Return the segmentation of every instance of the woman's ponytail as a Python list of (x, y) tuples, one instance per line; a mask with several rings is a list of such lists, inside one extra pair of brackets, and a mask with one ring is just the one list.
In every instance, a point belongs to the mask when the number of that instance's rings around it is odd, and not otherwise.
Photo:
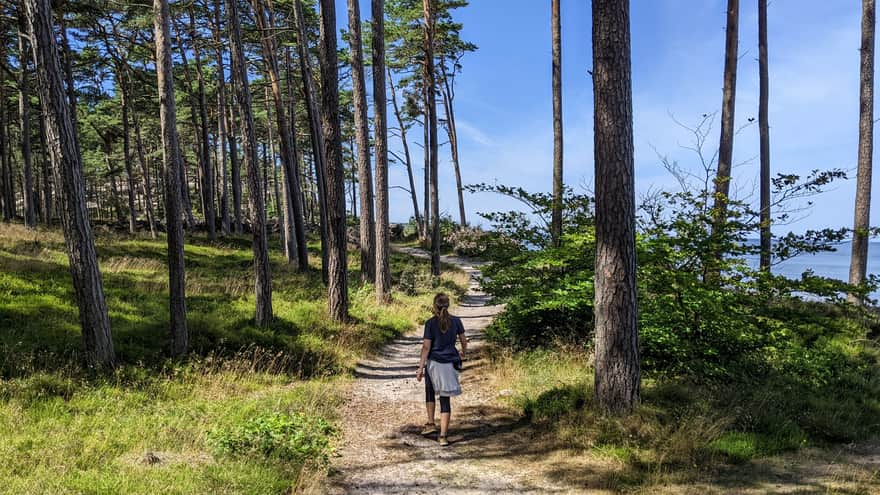
[(439, 293), (435, 295), (433, 303), (433, 314), (437, 318), (440, 329), (444, 334), (451, 326), (451, 318), (448, 311), (450, 303), (449, 297), (444, 293)]

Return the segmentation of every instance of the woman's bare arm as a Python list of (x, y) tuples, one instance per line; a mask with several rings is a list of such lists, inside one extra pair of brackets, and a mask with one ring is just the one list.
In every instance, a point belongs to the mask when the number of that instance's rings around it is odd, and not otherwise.
[(463, 360), (465, 356), (467, 349), (467, 339), (464, 333), (460, 333), (462, 334), (459, 334), (459, 338), (461, 346), (461, 356)]
[(424, 369), (430, 351), (431, 345), (431, 339), (423, 339), (423, 344), (421, 349), (421, 353), (420, 360), (417, 372), (417, 381), (421, 381), (422, 377), (424, 373)]

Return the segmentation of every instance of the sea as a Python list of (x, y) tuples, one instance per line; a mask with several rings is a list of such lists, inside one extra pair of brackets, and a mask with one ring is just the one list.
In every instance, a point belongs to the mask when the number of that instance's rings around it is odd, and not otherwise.
[[(844, 242), (836, 245), (836, 251), (813, 254), (803, 254), (778, 264), (771, 268), (773, 273), (791, 278), (799, 279), (805, 271), (812, 270), (815, 275), (847, 281), (849, 276), (849, 272), (851, 253), (851, 242)], [(880, 273), (880, 242), (870, 242), (869, 246), (868, 263), (867, 270), (870, 275)], [(748, 259), (751, 266), (757, 267), (759, 262), (758, 257), (754, 256)], [(875, 292), (872, 297), (880, 297), (880, 292)]]

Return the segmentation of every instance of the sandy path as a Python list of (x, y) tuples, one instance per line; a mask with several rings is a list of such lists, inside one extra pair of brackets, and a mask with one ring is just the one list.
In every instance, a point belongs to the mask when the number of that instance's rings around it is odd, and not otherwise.
[[(512, 428), (519, 420), (494, 404), (495, 392), (484, 386), (480, 371), (487, 365), (480, 357), (484, 330), (502, 307), (488, 305), (489, 297), (480, 290), (478, 279), (480, 273), (477, 264), (457, 257), (444, 256), (442, 262), (460, 267), (471, 276), (469, 290), (452, 312), (463, 320), (469, 340), (469, 357), (462, 374), (463, 395), (452, 399), (453, 416), (449, 435), (450, 447), (439, 447), (435, 435), (424, 437), (418, 433), (426, 419), (424, 413), (424, 385), (415, 381), (421, 342), (421, 330), (396, 339), (370, 360), (361, 362), (356, 369), (357, 378), (352, 390), (343, 427), (344, 442), (338, 458), (334, 461), (328, 489), (329, 493), (354, 493), (411, 494), (530, 493), (547, 487), (537, 486), (507, 460), (494, 441), (495, 434)], [(418, 250), (401, 249), (415, 256), (425, 256)], [(498, 455), (486, 455), (487, 449), (493, 449)]]

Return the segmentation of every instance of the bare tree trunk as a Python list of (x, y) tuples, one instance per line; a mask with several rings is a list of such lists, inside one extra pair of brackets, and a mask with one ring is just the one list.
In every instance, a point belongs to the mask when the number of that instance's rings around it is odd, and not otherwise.
[(20, 139), (24, 181), (22, 189), (24, 208), (24, 223), (29, 228), (36, 228), (33, 172), (31, 146), (31, 136), (28, 73), (28, 49), (25, 35), (27, 28), (25, 16), (19, 16), (19, 24), (18, 41), (20, 70), (19, 79), (19, 97)]
[(430, 146), (429, 148), (430, 135), (427, 112), (424, 108), (427, 108), (427, 86), (423, 85), (422, 91), (423, 105), (423, 151), (423, 158), (424, 162), (423, 171), (423, 180), (424, 186), (423, 197), (424, 213), (423, 220), (424, 224), (423, 228), (424, 236), (422, 240), (424, 244), (429, 244), (430, 234), (429, 234), (432, 215), (433, 204), (430, 195), (431, 186), (430, 177)]
[(208, 127), (207, 105), (206, 96), (199, 44), (197, 40), (197, 33), (195, 23), (195, 17), (192, 5), (190, 5), (189, 10), (190, 26), (197, 84), (198, 104), (200, 118), (202, 167), (201, 172), (201, 186), (203, 201), (203, 213), (207, 226), (209, 239), (216, 239), (216, 216), (214, 192), (214, 174), (211, 159), (211, 148)]
[(154, 0), (154, 18), (158, 90), (160, 102), (160, 119), (162, 132), (163, 156), (166, 198), (166, 213), (168, 249), (170, 307), (171, 355), (178, 356), (185, 354), (188, 346), (188, 335), (186, 318), (184, 238), (179, 199), (179, 181), (182, 176), (175, 104), (173, 71), (170, 42), (170, 18), (167, 0)]
[(312, 71), (308, 47), (308, 38), (302, 10), (301, 0), (294, 0), (294, 16), (297, 27), (297, 34), (299, 54), (310, 132), (317, 186), (322, 252), (322, 277), (325, 283), (329, 283), (329, 248), (328, 244), (329, 230), (327, 183), (325, 176), (326, 167), (324, 161), (324, 139), (323, 130), (320, 122), (322, 118), (318, 109), (317, 96), (312, 78)]
[(43, 214), (44, 222), (47, 227), (51, 226), (53, 213), (52, 196), (52, 184), (54, 180), (54, 175), (52, 171), (46, 135), (45, 119), (41, 117), (39, 120), (40, 126), (40, 132), (41, 146), (43, 151), (42, 156), (43, 192)]
[(457, 138), (457, 128), (455, 123), (454, 104), (454, 91), (445, 67), (445, 61), (441, 61), (440, 67), (443, 83), (441, 88), (445, 112), (447, 119), (447, 131), (449, 138), (454, 172), (456, 180), (456, 186), (461, 228), (467, 226), (467, 219), (463, 195), (463, 188), (460, 167), (458, 141)]
[(131, 162), (130, 143), (129, 106), (128, 98), (127, 94), (129, 85), (125, 81), (127, 75), (122, 75), (120, 84), (124, 89), (120, 92), (120, 96), (122, 109), (123, 145), (123, 159), (125, 166), (128, 189), (129, 223), (129, 230), (130, 234), (135, 234), (137, 230), (136, 219), (137, 212), (135, 206), (135, 191), (134, 180)]
[(248, 175), (249, 201), (253, 234), (253, 246), (256, 280), (256, 303), (255, 320), (258, 325), (266, 327), (272, 320), (272, 293), (267, 236), (265, 207), (260, 185), (260, 178), (257, 154), (257, 143), (246, 63), (242, 43), (237, 0), (227, 0), (227, 9), (232, 57), (232, 71), (235, 81), (237, 101), (241, 114), (243, 132), (244, 160)]
[(561, 243), (562, 229), (563, 175), (563, 128), (562, 109), (561, 40), (560, 0), (552, 0), (551, 12), (552, 36), (552, 82), (554, 147), (553, 164), (553, 200), (551, 230), (551, 236), (554, 246), (559, 247)]
[(424, 82), (426, 89), (426, 123), (429, 130), (429, 166), (432, 228), (431, 233), (431, 263), (432, 273), (435, 277), (440, 275), (440, 225), (438, 179), (438, 155), (436, 100), (435, 93), (434, 42), (434, 33), (435, 27), (433, 15), (433, 0), (423, 0), (423, 5), (425, 25), (425, 49)]
[[(873, 109), (874, 87), (874, 45), (876, 25), (874, 0), (863, 0), (861, 58), (859, 145), (853, 241), (849, 281), (851, 285), (862, 285), (866, 278), (869, 242), (872, 169), (874, 113)], [(860, 302), (858, 296), (851, 294), (848, 299), (856, 304)]]
[(92, 367), (114, 366), (115, 357), (107, 308), (86, 204), (82, 161), (76, 143), (70, 104), (66, 97), (52, 19), (51, 5), (48, 0), (25, 0), (24, 4), (38, 80), (39, 93), (45, 119), (52, 160), (61, 175), (61, 198), (63, 207), (60, 211), (84, 341), (86, 362)]
[(320, 0), (321, 37), (320, 48), (320, 67), (322, 87), (321, 100), (323, 132), (323, 161), (325, 165), (326, 199), (328, 214), (328, 277), (329, 309), (331, 318), (337, 321), (347, 321), (349, 317), (349, 308), (347, 270), (347, 247), (344, 182), (339, 114), (338, 69), (335, 4), (334, 0)]
[[(387, 107), (385, 76), (385, 53), (384, 0), (371, 0), (372, 20), (372, 56), (373, 78), (374, 120), (376, 182), (375, 193), (376, 191), (375, 274), (376, 295), (380, 303), (389, 303), (391, 298), (389, 211)], [(411, 170), (408, 157), (406, 166)], [(410, 172), (410, 182), (412, 177)]]
[(15, 217), (15, 202), (14, 193), (12, 192), (13, 176), (9, 166), (7, 147), (10, 146), (6, 130), (7, 109), (4, 85), (0, 85), (0, 178), (2, 178), (2, 191), (0, 191), (3, 201), (3, 218), (4, 222), (9, 222)]
[(729, 194), (731, 176), (735, 118), (736, 77), (738, 57), (738, 32), (739, 0), (728, 0), (724, 76), (723, 98), (721, 122), (721, 134), (718, 158), (718, 165), (715, 183), (715, 217), (714, 234), (718, 235), (723, 228), (727, 220), (727, 205)]
[(770, 202), (771, 198), (770, 145), (769, 122), (769, 85), (767, 27), (767, 0), (758, 0), (759, 72), (760, 85), (759, 94), (760, 173), (760, 270), (770, 272), (772, 243)]
[[(400, 136), (404, 153), (404, 159), (409, 181), (409, 190), (413, 206), (414, 217), (419, 233), (420, 239), (425, 237), (423, 229), (422, 220), (420, 215), (416, 189), (413, 172), (411, 156), (406, 134), (406, 128), (397, 101), (395, 88), (390, 66), (387, 71), (392, 103), (394, 111), (400, 130)], [(383, 47), (383, 58), (384, 56), (384, 45)], [(376, 77), (374, 72), (374, 78)]]
[(602, 410), (617, 414), (630, 412), (640, 401), (640, 373), (637, 316), (635, 238), (635, 210), (629, 0), (594, 0), (592, 5), (593, 37), (594, 126), (596, 219), (595, 320), (595, 393), (597, 402)]
[[(262, 0), (252, 0), (254, 6), (256, 23), (262, 34), (261, 39), (265, 63), (275, 107), (276, 122), (278, 128), (285, 193), (284, 201), (290, 211), (285, 217), (288, 224), (286, 228), (286, 236), (289, 246), (287, 252), (288, 261), (295, 261), (301, 271), (308, 270), (308, 257), (305, 230), (299, 168), (295, 136), (292, 130), (291, 121), (296, 119), (294, 113), (288, 121), (281, 85), (276, 53), (278, 49), (270, 30), (275, 27), (273, 10), (266, 8)], [(264, 17), (268, 12), (268, 26)]]
[(363, 282), (374, 283), (376, 279), (376, 238), (373, 199), (373, 188), (370, 157), (370, 141), (366, 92), (366, 79), (364, 74), (360, 8), (358, 0), (348, 0), (350, 60), (352, 69), (352, 82), (354, 106), (355, 133), (357, 148), (357, 169), (360, 192), (360, 235), (361, 277)]
[(137, 152), (143, 178), (143, 192), (145, 200), (145, 209), (148, 223), (150, 228), (151, 238), (156, 239), (157, 235), (155, 216), (153, 206), (152, 188), (149, 168), (144, 156), (140, 124), (137, 116), (135, 113), (134, 120)]
[(226, 106), (225, 76), (221, 35), (221, 27), (220, 0), (214, 0), (214, 28), (212, 33), (216, 51), (217, 73), (217, 88), (218, 108), (217, 113), (220, 154), (218, 165), (222, 172), (222, 181), (220, 197), (220, 207), (222, 231), (224, 236), (229, 236), (231, 231), (228, 198), (227, 148), (226, 115)]
[[(235, 117), (232, 104), (230, 105), (228, 119), (229, 117), (229, 145), (232, 176), (233, 209), (234, 229), (236, 234), (243, 234), (242, 219), (242, 193), (241, 168), (237, 146), (237, 130)], [(235, 77), (231, 75), (232, 92), (237, 95)]]

